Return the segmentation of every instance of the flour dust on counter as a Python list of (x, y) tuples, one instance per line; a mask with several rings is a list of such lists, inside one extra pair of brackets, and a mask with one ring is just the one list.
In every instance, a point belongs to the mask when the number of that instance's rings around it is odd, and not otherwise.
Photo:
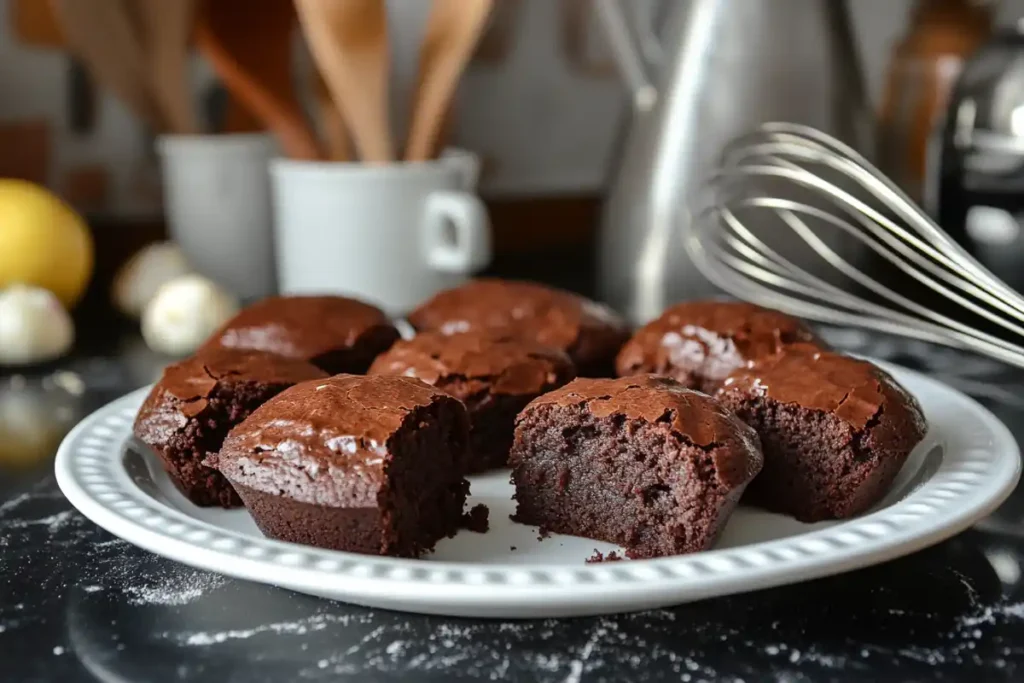
[[(94, 526), (75, 510), (69, 509), (66, 500), (55, 491), (53, 479), (49, 477), (33, 489), (11, 499), (0, 508), (0, 546), (17, 544), (21, 537), (42, 533), (49, 537), (50, 543), (33, 548), (29, 559), (47, 559), (58, 561), (68, 546), (82, 542), (90, 543), (92, 559), (72, 581), (64, 581), (59, 575), (43, 576), (43, 587), (59, 595), (70, 586), (76, 586), (88, 594), (115, 591), (132, 605), (184, 605), (225, 584), (227, 578), (170, 563), (170, 571), (158, 568), (162, 564), (156, 557), (140, 553), (126, 542), (97, 532)], [(25, 557), (0, 552), (0, 575), (17, 575), (25, 570)], [(37, 555), (50, 555), (48, 558), (33, 558)]]
[[(354, 614), (332, 614), (329, 610), (288, 622), (273, 622), (246, 629), (166, 632), (159, 635), (181, 647), (195, 648), (216, 657), (224, 648), (245, 640), (248, 648), (283, 650), (310, 643), (311, 636), (317, 636), (312, 648), (321, 653), (307, 662), (296, 662), (300, 680), (360, 680), (369, 674), (396, 681), (403, 676), (423, 676), (427, 681), (444, 674), (454, 680), (515, 680), (529, 674), (531, 680), (582, 683), (587, 681), (637, 680), (662, 671), (648, 680), (729, 681), (766, 680), (760, 672), (775, 671), (772, 681), (850, 680), (850, 673), (869, 676), (879, 661), (914, 673), (920, 666), (953, 663), (978, 668), (979, 671), (997, 670), (1007, 665), (1004, 658), (1021, 653), (1024, 648), (1007, 643), (993, 649), (985, 628), (1011, 621), (1024, 627), (1024, 602), (976, 609), (953, 622), (946, 632), (936, 633), (931, 643), (922, 642), (907, 647), (868, 642), (852, 650), (844, 643), (816, 642), (815, 629), (810, 623), (795, 635), (780, 619), (752, 629), (744, 622), (756, 614), (732, 613), (733, 619), (712, 617), (711, 610), (660, 610), (613, 617), (581, 620), (581, 623), (547, 619), (542, 621), (409, 620), (406, 616), (389, 612), (363, 611)], [(915, 627), (914, 609), (889, 609), (894, 628)], [(319, 640), (337, 642), (329, 652), (315, 648)]]
[[(223, 661), (263, 682), (290, 676), (300, 680), (527, 680), (580, 683), (629, 680), (718, 681), (861, 681), (881, 668), (898, 671), (903, 678), (878, 680), (942, 680), (930, 674), (937, 664), (954, 665), (987, 680), (1024, 653), (1024, 640), (996, 635), (1005, 626), (1024, 634), (1024, 602), (998, 602), (998, 580), (977, 555), (956, 547), (927, 552), (914, 567), (892, 565), (869, 571), (861, 582), (843, 576), (807, 584), (799, 594), (783, 589), (665, 609), (605, 618), (501, 622), (425, 617), (354, 607), (234, 581), (186, 606), (147, 606), (158, 631), (131, 641), (128, 649), (170, 647), (188, 667), (209, 667)], [(84, 631), (111, 647), (103, 632), (120, 633), (97, 615), (96, 596), (86, 596), (76, 608), (84, 614)], [(131, 603), (114, 610), (119, 616), (134, 612)]]

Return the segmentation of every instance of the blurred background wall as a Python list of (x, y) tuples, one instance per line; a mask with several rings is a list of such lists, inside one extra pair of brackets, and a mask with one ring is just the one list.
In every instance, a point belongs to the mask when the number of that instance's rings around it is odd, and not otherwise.
[[(600, 190), (614, 146), (622, 104), (622, 92), (585, 1), (504, 0), (500, 17), (464, 81), (457, 111), (457, 143), (481, 152), (488, 162), (482, 191), (491, 196), (540, 196), (586, 194)], [(22, 175), (45, 182), (85, 210), (122, 217), (158, 215), (160, 206), (150, 142), (137, 122), (111, 97), (91, 89), (61, 45), (61, 37), (47, 22), (44, 0), (0, 0), (0, 175)], [(910, 0), (851, 0), (863, 58), (874, 97), (878, 96), (891, 44), (904, 29)], [(414, 74), (416, 50), (429, 3), (412, 0), (391, 0), (395, 79), (393, 96), (395, 125), (404, 129), (405, 100)], [(198, 57), (193, 65), (198, 99), (208, 102), (216, 101), (215, 81)], [(1024, 11), (1024, 0), (1007, 0), (1001, 7), (1006, 17)]]

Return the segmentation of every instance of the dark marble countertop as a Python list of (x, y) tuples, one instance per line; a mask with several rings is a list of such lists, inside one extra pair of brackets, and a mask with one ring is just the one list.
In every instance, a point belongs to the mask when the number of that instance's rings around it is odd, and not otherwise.
[[(489, 680), (570, 682), (627, 681), (1011, 681), (1024, 679), (1024, 494), (1017, 494), (984, 524), (938, 546), (891, 563), (819, 581), (648, 612), (611, 617), (508, 622), (427, 617), (353, 607), (194, 570), (142, 551), (98, 529), (68, 506), (52, 478), (52, 454), (63, 433), (81, 417), (106, 402), (152, 380), (162, 363), (131, 336), (120, 347), (98, 355), (85, 355), (29, 375), (0, 376), (0, 679), (6, 683), (95, 681), (249, 683), (293, 681), (450, 681)], [(976, 396), (1016, 431), (1024, 432), (1024, 373), (959, 354), (848, 333), (834, 333), (842, 345), (925, 370)]]

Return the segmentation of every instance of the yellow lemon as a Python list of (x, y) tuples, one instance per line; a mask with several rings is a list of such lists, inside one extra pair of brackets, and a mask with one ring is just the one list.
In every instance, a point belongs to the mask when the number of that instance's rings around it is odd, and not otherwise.
[(83, 219), (69, 206), (48, 190), (32, 183), (14, 179), (0, 179), (0, 289), (15, 283), (30, 284), (49, 290), (68, 308), (72, 307), (84, 293), (92, 273), (93, 263), (93, 244), (91, 234)]

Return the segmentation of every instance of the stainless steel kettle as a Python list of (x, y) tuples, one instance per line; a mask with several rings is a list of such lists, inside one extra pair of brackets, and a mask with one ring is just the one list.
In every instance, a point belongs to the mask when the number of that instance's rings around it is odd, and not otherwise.
[(764, 122), (777, 120), (808, 124), (835, 135), (867, 155), (872, 149), (872, 121), (846, 3), (842, 0), (667, 0), (657, 21), (640, 21), (635, 0), (594, 0), (599, 18), (623, 76), (631, 91), (631, 120), (626, 130), (604, 212), (599, 245), (598, 290), (602, 297), (635, 324), (645, 323), (675, 301), (717, 294), (687, 258), (680, 238), (701, 204), (701, 186), (718, 163), (725, 143)]

